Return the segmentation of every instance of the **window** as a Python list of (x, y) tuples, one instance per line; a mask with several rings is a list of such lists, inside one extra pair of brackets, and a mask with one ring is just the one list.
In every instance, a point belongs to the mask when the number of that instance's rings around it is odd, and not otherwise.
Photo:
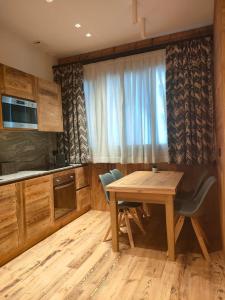
[(87, 113), (89, 140), (92, 162), (97, 163), (142, 163), (168, 161), (167, 133), (166, 116), (165, 81), (165, 54), (164, 50), (160, 50), (143, 54), (87, 65), (84, 68), (84, 85)]

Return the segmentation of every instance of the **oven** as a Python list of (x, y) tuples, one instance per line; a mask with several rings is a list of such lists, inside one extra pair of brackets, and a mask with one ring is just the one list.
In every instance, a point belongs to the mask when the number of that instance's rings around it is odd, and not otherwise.
[(76, 204), (76, 197), (75, 180), (75, 176), (74, 172), (70, 172), (63, 175), (57, 175), (57, 172), (54, 176), (53, 182), (54, 188), (54, 218), (57, 219), (75, 210), (76, 210), (77, 205)]
[(3, 95), (2, 98), (2, 112), (3, 126), (4, 128), (31, 129), (38, 129), (37, 114), (37, 103), (29, 100), (26, 100), (8, 96)]

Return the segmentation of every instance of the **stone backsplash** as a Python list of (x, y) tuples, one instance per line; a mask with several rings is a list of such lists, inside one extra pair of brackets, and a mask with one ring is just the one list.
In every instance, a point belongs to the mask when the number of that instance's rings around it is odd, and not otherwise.
[(1, 131), (0, 134), (0, 162), (14, 162), (18, 171), (22, 170), (26, 170), (46, 168), (48, 164), (53, 162), (53, 158), (52, 151), (56, 149), (56, 133), (35, 132), (31, 131), (25, 132), (5, 132)]

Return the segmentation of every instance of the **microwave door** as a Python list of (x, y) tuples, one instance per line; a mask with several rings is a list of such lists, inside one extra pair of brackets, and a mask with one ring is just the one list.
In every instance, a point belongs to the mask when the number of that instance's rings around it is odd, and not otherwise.
[(20, 128), (37, 129), (37, 110), (36, 103), (34, 103), (30, 101), (24, 100), (3, 96), (2, 99), (2, 106), (3, 124), (5, 128)]

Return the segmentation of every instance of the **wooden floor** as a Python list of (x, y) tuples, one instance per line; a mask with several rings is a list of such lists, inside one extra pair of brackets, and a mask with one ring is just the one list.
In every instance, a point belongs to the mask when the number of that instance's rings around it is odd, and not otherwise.
[(166, 259), (166, 246), (164, 224), (164, 220), (158, 220), (159, 224), (150, 220), (145, 221), (149, 234), (145, 237), (141, 236), (137, 228), (133, 224), (134, 238), (136, 246), (133, 250), (128, 247), (128, 240), (125, 235), (120, 237), (121, 254), (112, 253), (110, 242), (103, 243), (101, 240), (109, 222), (109, 216), (108, 212), (90, 211), (89, 212), (46, 239), (4, 266), (0, 270), (0, 299), (24, 300), (29, 299), (102, 299), (126, 299), (176, 300), (180, 299), (199, 300), (225, 299), (225, 263), (221, 253), (217, 250), (211, 254), (212, 260), (211, 264), (206, 264), (199, 251), (194, 235), (190, 246), (198, 252), (194, 254), (180, 253), (184, 244), (181, 239), (178, 243), (178, 254), (176, 262), (171, 262)]

